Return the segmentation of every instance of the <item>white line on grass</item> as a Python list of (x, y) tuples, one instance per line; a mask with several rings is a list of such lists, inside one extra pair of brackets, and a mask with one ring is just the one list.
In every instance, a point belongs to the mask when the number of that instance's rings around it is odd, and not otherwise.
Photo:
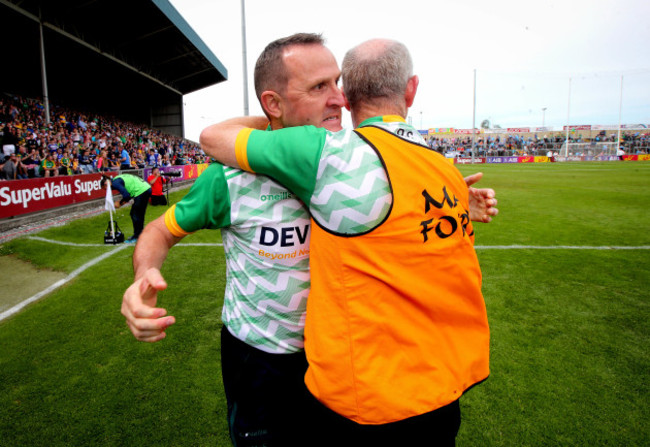
[(16, 313), (29, 304), (36, 301), (70, 281), (84, 271), (116, 253), (128, 247), (130, 245), (120, 245), (114, 249), (88, 262), (75, 270), (66, 277), (58, 281), (42, 291), (25, 300), (0, 314), (0, 321)]
[[(540, 250), (553, 250), (557, 249), (564, 250), (649, 250), (650, 246), (576, 246), (568, 245), (546, 246), (520, 245), (502, 245), (484, 246), (478, 245), (474, 248), (478, 250), (494, 249), (501, 250), (519, 249)], [(86, 246), (108, 246), (105, 244), (83, 244), (68, 242), (57, 241), (35, 236), (28, 237), (26, 238), (55, 244), (81, 247)], [(187, 246), (192, 247), (203, 246), (207, 247), (220, 246), (224, 245), (220, 243), (180, 243), (175, 246)]]
[[(70, 246), (83, 247), (107, 247), (113, 244), (85, 244), (69, 242), (59, 241), (44, 238), (35, 236), (31, 236), (26, 239), (41, 241), (54, 244)], [(223, 244), (219, 243), (180, 243), (175, 246), (223, 246)]]
[[(92, 260), (78, 268), (65, 278), (53, 284), (49, 287), (0, 314), (0, 321), (16, 313), (29, 304), (35, 301), (65, 284), (87, 269), (118, 252), (130, 246), (131, 245), (120, 245), (112, 250)], [(553, 250), (557, 249), (572, 250), (649, 250), (650, 246), (570, 246), (566, 245), (550, 246), (514, 245), (495, 245), (493, 246), (474, 246), (478, 250), (486, 250), (490, 249), (503, 250), (521, 249), (536, 250)], [(93, 246), (106, 246), (106, 244), (85, 244), (57, 241), (31, 235), (28, 239), (63, 245), (84, 247)], [(200, 246), (211, 247), (224, 245), (219, 243), (180, 243), (175, 246)]]
[(111, 246), (108, 244), (86, 244), (69, 242), (52, 240), (36, 236), (28, 236), (27, 239), (40, 241), (54, 244), (67, 246), (86, 247), (90, 247)]

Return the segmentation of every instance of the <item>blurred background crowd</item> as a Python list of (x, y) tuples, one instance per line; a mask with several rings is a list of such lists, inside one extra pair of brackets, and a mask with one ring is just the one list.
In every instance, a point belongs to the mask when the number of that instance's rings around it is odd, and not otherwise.
[(81, 174), (130, 169), (141, 169), (147, 167), (206, 163), (210, 160), (201, 150), (199, 144), (194, 142), (158, 131), (139, 124), (121, 121), (114, 118), (69, 109), (51, 104), (49, 124), (45, 116), (45, 110), (42, 101), (4, 93), (0, 97), (0, 179), (8, 180)]

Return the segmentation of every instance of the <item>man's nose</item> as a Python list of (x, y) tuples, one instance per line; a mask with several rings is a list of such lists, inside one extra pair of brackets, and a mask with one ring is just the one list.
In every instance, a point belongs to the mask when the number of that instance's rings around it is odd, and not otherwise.
[(342, 90), (338, 86), (334, 86), (331, 93), (330, 98), (328, 102), (328, 105), (337, 106), (342, 108), (344, 105), (344, 100)]

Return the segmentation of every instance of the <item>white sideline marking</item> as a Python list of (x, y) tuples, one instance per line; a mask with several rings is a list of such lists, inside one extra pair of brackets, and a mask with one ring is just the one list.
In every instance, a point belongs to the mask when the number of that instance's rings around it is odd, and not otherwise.
[(56, 282), (44, 290), (23, 301), (4, 312), (0, 313), (0, 321), (16, 313), (29, 304), (39, 299), (45, 295), (55, 290), (73, 279), (87, 269), (129, 246), (130, 245), (120, 245), (114, 249), (88, 262), (75, 270), (67, 276), (67, 277)]
[[(57, 241), (35, 236), (30, 236), (25, 239), (35, 240), (61, 245), (81, 247), (108, 247), (112, 244), (86, 244), (69, 242)], [(179, 243), (174, 246), (223, 246), (223, 244), (219, 243)], [(129, 244), (125, 244), (125, 246), (129, 246)]]
[(68, 242), (52, 240), (36, 236), (30, 236), (25, 239), (35, 240), (60, 245), (69, 246), (88, 247), (111, 246), (108, 244), (85, 244)]
[[(110, 251), (92, 260), (78, 268), (65, 278), (56, 282), (49, 287), (0, 314), (0, 321), (16, 313), (29, 304), (37, 300), (68, 282), (90, 267), (124, 249), (132, 245), (127, 244), (120, 244)], [(569, 250), (649, 250), (650, 246), (570, 246), (566, 245), (552, 246), (507, 245), (496, 245), (492, 246), (475, 246), (475, 249), (480, 250), (492, 249), (503, 250), (520, 249), (543, 250), (568, 249)], [(85, 247), (107, 246), (105, 244), (82, 244), (50, 240), (45, 238), (33, 236), (27, 238), (29, 239), (63, 245)], [(223, 246), (223, 244), (215, 243), (180, 243), (175, 246), (204, 246), (208, 247), (217, 246)]]
[[(485, 246), (477, 245), (474, 249), (496, 249), (500, 250), (517, 249), (547, 250), (560, 249), (587, 250), (649, 250), (650, 246), (573, 246), (569, 245), (547, 246), (519, 245), (501, 245)], [(26, 239), (37, 240), (62, 245), (85, 247), (104, 247), (108, 244), (83, 244), (68, 242), (57, 241), (35, 236), (31, 236)], [(204, 246), (208, 247), (217, 246), (224, 246), (220, 243), (184, 243), (180, 242), (174, 246)]]

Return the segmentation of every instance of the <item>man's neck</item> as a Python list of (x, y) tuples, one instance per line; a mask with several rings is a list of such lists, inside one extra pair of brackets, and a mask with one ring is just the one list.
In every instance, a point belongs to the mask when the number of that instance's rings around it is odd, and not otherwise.
[(281, 121), (276, 119), (272, 119), (269, 121), (269, 125), (271, 129), (272, 130), (276, 130), (284, 128), (284, 127)]
[(367, 119), (379, 116), (392, 115), (396, 115), (406, 119), (407, 110), (406, 106), (402, 107), (394, 104), (385, 104), (379, 105), (358, 103), (351, 111), (352, 121), (355, 128)]

